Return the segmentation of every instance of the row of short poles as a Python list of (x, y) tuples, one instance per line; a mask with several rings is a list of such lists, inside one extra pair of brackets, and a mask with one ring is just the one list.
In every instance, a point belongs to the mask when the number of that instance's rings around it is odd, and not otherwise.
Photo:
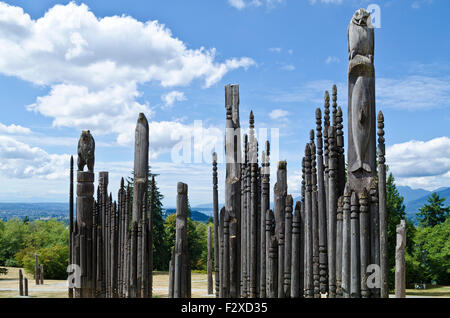
[[(34, 276), (36, 285), (43, 285), (44, 283), (44, 267), (43, 265), (39, 265), (39, 258), (38, 254), (35, 254), (35, 272)], [(19, 269), (19, 295), (22, 296), (28, 296), (28, 280), (23, 274), (22, 269)]]

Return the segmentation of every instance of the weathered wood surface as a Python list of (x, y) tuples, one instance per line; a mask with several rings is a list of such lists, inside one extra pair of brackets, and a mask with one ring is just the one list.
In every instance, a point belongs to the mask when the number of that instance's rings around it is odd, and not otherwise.
[(401, 220), (400, 224), (396, 228), (396, 238), (395, 261), (395, 298), (405, 298), (406, 294), (405, 295), (406, 287), (406, 277), (405, 258), (406, 236), (406, 220)]

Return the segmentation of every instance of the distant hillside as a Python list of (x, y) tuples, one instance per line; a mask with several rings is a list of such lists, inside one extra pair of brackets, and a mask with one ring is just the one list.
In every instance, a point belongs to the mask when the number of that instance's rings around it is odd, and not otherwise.
[[(427, 201), (428, 197), (434, 192), (430, 192), (430, 193), (424, 196), (414, 200), (405, 203), (406, 207), (406, 213), (409, 218), (413, 218), (415, 222), (415, 217), (416, 215), (419, 211), (422, 206), (427, 203)], [(442, 198), (446, 198), (446, 201), (444, 201), (445, 206), (446, 205), (450, 205), (450, 187), (448, 188), (442, 188), (437, 190), (439, 191), (434, 191)]]
[(431, 191), (429, 191), (422, 189), (412, 189), (411, 187), (407, 186), (397, 186), (397, 188), (399, 192), (403, 197), (404, 198), (404, 202), (410, 202), (417, 199), (427, 196), (431, 194)]
[(31, 220), (38, 219), (42, 219), (55, 218), (61, 220), (67, 220), (69, 212), (69, 203), (0, 203), (0, 219), (7, 220), (13, 218), (18, 218), (22, 219), (26, 216)]
[[(191, 219), (195, 221), (204, 222), (204, 223), (207, 222), (210, 217), (210, 216), (207, 215), (198, 211), (194, 210), (191, 209)], [(174, 214), (176, 213), (176, 209), (172, 208), (170, 208), (165, 210), (165, 217), (170, 216), (168, 215)]]

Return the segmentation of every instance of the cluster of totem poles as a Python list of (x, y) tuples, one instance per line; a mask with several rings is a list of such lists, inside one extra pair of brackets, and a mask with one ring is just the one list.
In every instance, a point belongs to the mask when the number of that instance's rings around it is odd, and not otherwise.
[[(69, 278), (69, 297), (82, 298), (92, 297), (99, 298), (114, 298), (119, 297), (146, 298), (152, 296), (152, 230), (154, 190), (154, 178), (148, 183), (148, 170), (149, 136), (148, 123), (145, 115), (141, 113), (137, 122), (136, 131), (133, 185), (125, 187), (123, 177), (118, 194), (118, 201), (113, 201), (112, 194), (108, 194), (108, 172), (99, 172), (97, 194), (97, 200), (94, 200), (94, 158), (95, 144), (92, 136), (88, 130), (82, 132), (78, 146), (78, 163), (76, 197), (76, 217), (74, 221), (73, 200), (73, 157), (70, 166), (70, 219)], [(84, 165), (88, 165), (88, 171), (83, 171)]]
[[(333, 86), (331, 118), (329, 92), (325, 93), (324, 118), (320, 107), (315, 112), (316, 129), (310, 132), (310, 142), (306, 144), (302, 165), (301, 198), (295, 205), (287, 187), (287, 163), (283, 161), (278, 162), (276, 181), (273, 191), (273, 212), (270, 208), (270, 146), (268, 140), (258, 162), (258, 144), (254, 129), (254, 114), (250, 112), (249, 133), (244, 136), (243, 154), (241, 154), (239, 111), (239, 85), (229, 85), (225, 87), (226, 121), (225, 149), (226, 155), (225, 204), (219, 214), (217, 196), (217, 161), (213, 159), (213, 188), (215, 227), (215, 276), (217, 297), (268, 297), (273, 298), (304, 297), (309, 298), (330, 297), (388, 297), (386, 182), (384, 131), (384, 119), (381, 110), (376, 119), (375, 106), (374, 31), (369, 22), (370, 14), (361, 8), (355, 13), (349, 26), (348, 121), (347, 167), (344, 155), (344, 138), (342, 110), (337, 104), (337, 87)], [(376, 130), (378, 124), (378, 155), (377, 159)]]
[[(388, 297), (386, 178), (384, 132), (384, 119), (381, 110), (376, 117), (375, 106), (374, 31), (370, 24), (370, 14), (361, 8), (353, 16), (348, 29), (349, 51), (348, 88), (348, 127), (347, 162), (344, 153), (343, 111), (337, 104), (337, 87), (333, 86), (331, 111), (329, 93), (325, 92), (324, 112), (319, 107), (315, 113), (316, 125), (305, 148), (302, 164), (301, 197), (297, 202), (288, 194), (286, 161), (278, 161), (275, 185), (273, 189), (273, 211), (270, 202), (270, 143), (266, 140), (264, 150), (259, 155), (253, 111), (250, 113), (249, 130), (243, 137), (242, 152), (239, 112), (239, 85), (225, 86), (226, 127), (225, 142), (226, 169), (225, 190), (225, 205), (219, 212), (218, 197), (217, 155), (213, 153), (214, 248), (210, 227), (208, 234), (208, 293), (213, 293), (212, 264), (214, 258), (215, 297), (274, 298), (309, 298)], [(152, 231), (154, 178), (148, 185), (149, 126), (144, 114), (139, 114), (136, 129), (133, 184), (125, 188), (123, 178), (116, 203), (108, 192), (108, 172), (99, 172), (97, 200), (94, 200), (94, 141), (89, 131), (83, 131), (78, 146), (76, 220), (73, 213), (73, 159), (71, 159), (70, 204), (70, 256), (69, 297), (152, 297)], [(188, 185), (180, 182), (177, 187), (176, 240), (169, 266), (169, 298), (191, 298), (191, 275), (187, 231), (188, 209)], [(89, 171), (83, 171), (85, 164)]]

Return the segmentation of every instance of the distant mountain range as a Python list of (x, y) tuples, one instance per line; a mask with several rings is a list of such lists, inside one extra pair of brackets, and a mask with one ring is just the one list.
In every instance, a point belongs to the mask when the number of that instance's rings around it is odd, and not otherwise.
[(427, 203), (428, 198), (432, 193), (436, 193), (442, 198), (446, 198), (445, 205), (450, 205), (450, 187), (446, 187), (437, 189), (433, 191), (429, 191), (422, 189), (413, 189), (407, 186), (397, 186), (398, 191), (402, 195), (404, 199), (404, 203), (406, 207), (406, 211), (407, 217), (416, 221), (415, 218), (416, 214), (420, 211), (420, 209), (423, 205)]
[[(191, 207), (191, 218), (193, 221), (206, 222), (207, 222), (210, 217), (210, 216), (198, 211), (194, 210)], [(176, 213), (176, 209), (174, 208), (168, 208), (170, 209), (165, 209), (165, 213), (164, 217), (166, 218), (168, 216)]]

